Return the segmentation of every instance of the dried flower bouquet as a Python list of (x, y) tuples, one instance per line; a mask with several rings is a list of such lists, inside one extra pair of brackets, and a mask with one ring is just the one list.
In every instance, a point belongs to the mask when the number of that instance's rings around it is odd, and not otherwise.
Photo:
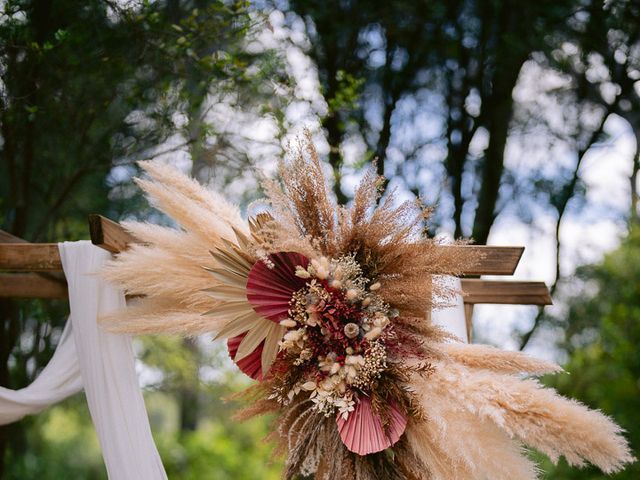
[(617, 471), (633, 459), (620, 428), (605, 416), (523, 377), (561, 371), (558, 366), (526, 356), (481, 345), (465, 345), (430, 322), (430, 310), (444, 306), (456, 293), (433, 275), (455, 275), (475, 260), (457, 249), (445, 249), (422, 233), (429, 211), (410, 202), (397, 206), (393, 194), (379, 200), (380, 177), (367, 170), (349, 209), (335, 205), (313, 147), (308, 138), (279, 169), (280, 181), (264, 181), (268, 210), (245, 222), (233, 205), (170, 167), (156, 163), (140, 163), (152, 180), (137, 180), (153, 202), (183, 228), (177, 230), (144, 223), (124, 223), (125, 227), (142, 242), (121, 253), (106, 269), (105, 276), (141, 298), (126, 310), (103, 320), (110, 330), (137, 333), (174, 333), (191, 335), (215, 331), (216, 338), (227, 339), (229, 354), (240, 369), (257, 382), (245, 392), (253, 404), (239, 414), (244, 417), (275, 411), (278, 427), (272, 436), (287, 455), (285, 479), (307, 474), (326, 480), (417, 479), (536, 479), (539, 473), (523, 447), (532, 447), (557, 460), (561, 455), (578, 467), (589, 461), (608, 473)]

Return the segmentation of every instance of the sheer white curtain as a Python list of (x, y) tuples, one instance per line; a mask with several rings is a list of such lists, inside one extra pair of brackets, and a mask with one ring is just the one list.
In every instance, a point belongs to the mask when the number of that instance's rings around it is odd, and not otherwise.
[(70, 315), (58, 347), (52, 359), (33, 383), (26, 388), (16, 391), (0, 388), (0, 424), (10, 423), (30, 414), (34, 414), (84, 388), (92, 419), (99, 438), (109, 479), (167, 479), (166, 475), (152, 437), (146, 410), (136, 373), (130, 336), (104, 332), (98, 327), (97, 320), (99, 315), (124, 307), (125, 303), (123, 294), (97, 277), (96, 273), (109, 257), (108, 253), (86, 241), (60, 243), (59, 249), (69, 288)]
[(71, 323), (67, 322), (60, 340), (59, 345), (51, 360), (32, 384), (23, 389), (15, 391), (0, 387), (0, 424), (7, 424), (18, 420), (27, 415), (38, 413), (48, 406), (58, 402), (82, 389), (82, 383), (74, 341), (71, 331)]

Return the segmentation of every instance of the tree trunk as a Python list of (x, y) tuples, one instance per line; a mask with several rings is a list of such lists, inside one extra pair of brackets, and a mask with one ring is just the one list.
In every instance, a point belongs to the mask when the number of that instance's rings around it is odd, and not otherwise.
[(348, 199), (344, 193), (341, 186), (342, 176), (342, 168), (343, 164), (340, 149), (342, 138), (342, 132), (339, 126), (339, 120), (336, 112), (331, 112), (323, 119), (322, 124), (327, 133), (327, 141), (329, 145), (329, 150), (328, 161), (332, 168), (334, 180), (333, 189), (339, 204), (343, 205), (347, 203)]
[[(381, 176), (385, 176), (385, 170), (386, 152), (390, 142), (391, 134), (391, 118), (395, 107), (396, 99), (394, 98), (385, 105), (385, 109), (383, 117), (383, 124), (376, 147), (375, 153), (377, 174)], [(386, 188), (386, 181), (385, 186)]]
[[(343, 205), (347, 203), (348, 199), (342, 190), (341, 186), (343, 161), (340, 150), (343, 134), (340, 124), (339, 113), (330, 109), (322, 121), (322, 126), (326, 131), (329, 150), (328, 161), (332, 168), (334, 180), (333, 189), (339, 204)], [(326, 45), (327, 53), (327, 58), (326, 87), (325, 98), (328, 104), (334, 99), (338, 92), (337, 67), (337, 54), (332, 50), (336, 47), (330, 45)]]
[[(199, 414), (199, 375), (198, 377), (199, 362), (196, 360), (194, 376), (193, 379), (182, 379), (182, 384), (179, 391), (180, 425), (180, 432), (186, 432), (196, 431), (197, 427)], [(183, 341), (184, 348), (188, 351), (191, 358), (195, 359), (199, 359), (197, 340), (194, 338), (185, 338)]]
[(488, 120), (488, 128), (490, 135), (489, 143), (485, 152), (481, 175), (481, 184), (475, 216), (472, 234), (473, 239), (480, 244), (485, 244), (496, 216), (496, 206), (498, 198), (500, 185), (504, 169), (504, 156), (513, 110), (513, 102), (512, 91), (516, 84), (521, 67), (526, 57), (504, 65), (496, 72), (490, 102), (491, 107)]
[[(570, 200), (574, 197), (576, 189), (580, 176), (580, 171), (582, 163), (587, 153), (591, 148), (599, 139), (603, 133), (605, 124), (615, 106), (611, 104), (604, 113), (598, 127), (591, 134), (585, 145), (578, 150), (577, 155), (577, 159), (571, 179), (560, 189), (557, 203), (555, 203), (557, 214), (555, 229), (555, 273), (554, 280), (550, 287), (550, 295), (553, 297), (558, 287), (561, 277), (560, 259), (561, 255), (561, 244), (560, 233), (565, 213)], [(533, 335), (537, 330), (545, 319), (544, 312), (544, 307), (540, 307), (532, 325), (528, 331), (521, 335), (519, 349), (522, 350), (528, 345)]]
[(629, 177), (630, 185), (630, 206), (629, 223), (630, 227), (639, 223), (640, 223), (640, 213), (638, 210), (639, 205), (638, 182), (638, 173), (640, 170), (640, 131), (637, 125), (632, 125), (635, 134), (636, 146), (633, 159), (632, 171)]
[[(0, 386), (10, 388), (14, 388), (17, 386), (12, 384), (8, 363), (10, 354), (14, 347), (18, 337), (19, 333), (18, 310), (15, 302), (9, 299), (1, 299), (0, 305)], [(14, 445), (22, 433), (18, 423), (8, 425), (0, 426), (0, 478), (3, 478), (5, 456), (10, 443)]]

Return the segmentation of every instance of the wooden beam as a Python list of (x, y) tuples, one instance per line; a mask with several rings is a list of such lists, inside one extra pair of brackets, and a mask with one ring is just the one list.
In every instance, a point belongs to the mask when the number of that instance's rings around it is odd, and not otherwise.
[(521, 281), (495, 281), (475, 279), (462, 279), (462, 289), (465, 295), (464, 302), (468, 304), (512, 304), (535, 305), (552, 305), (552, 300), (548, 288), (544, 282)]
[[(465, 315), (468, 327), (471, 327), (471, 317), (473, 310), (473, 305), (486, 303), (503, 304), (519, 304), (548, 305), (552, 303), (547, 289), (543, 282), (513, 282), (467, 279), (463, 279), (462, 284), (465, 306)], [(0, 297), (31, 298), (67, 298), (66, 284), (56, 279), (40, 274), (0, 274)]]
[[(439, 248), (472, 250), (474, 256), (479, 259), (477, 264), (463, 271), (462, 275), (512, 275), (515, 271), (525, 247), (514, 247), (463, 245), (458, 246), (444, 246)], [(119, 252), (127, 248), (130, 243), (138, 243), (137, 239), (124, 229), (120, 224), (102, 216), (94, 214), (89, 216), (89, 224), (92, 243), (113, 253)]]
[(54, 298), (67, 299), (67, 288), (66, 283), (34, 273), (6, 273), (0, 275), (0, 297), (9, 298)]
[(125, 250), (130, 243), (138, 243), (137, 239), (125, 230), (120, 224), (100, 215), (92, 214), (88, 217), (91, 240), (93, 244), (113, 253), (117, 253)]
[(39, 272), (62, 271), (62, 266), (57, 243), (51, 243), (33, 244), (31, 243), (15, 243), (11, 244), (0, 244), (0, 270), (11, 271), (35, 271)]
[(465, 250), (466, 252), (471, 251), (473, 256), (478, 259), (476, 264), (468, 268), (461, 273), (466, 276), (487, 275), (513, 275), (524, 251), (524, 247), (498, 246), (474, 245), (458, 245), (454, 246), (443, 246), (439, 248)]
[[(462, 279), (462, 289), (465, 294), (465, 303), (469, 305), (481, 303), (551, 305), (551, 300), (547, 287), (541, 282), (516, 282), (490, 281), (475, 279)], [(36, 272), (53, 272), (63, 270), (57, 244), (0, 243), (0, 270), (19, 272), (29, 271)], [(502, 247), (466, 245), (462, 246), (444, 246), (440, 248), (473, 250), (473, 254), (480, 259), (477, 265), (463, 272), (464, 275), (480, 275), (484, 274), (509, 275), (514, 272), (523, 252), (524, 247)], [(138, 241), (130, 234), (119, 224), (99, 215), (90, 215), (89, 221), (92, 243), (115, 254), (125, 249), (130, 244)], [(4, 240), (13, 242), (24, 241), (5, 232), (0, 231), (0, 241)], [(25, 294), (16, 296), (35, 296), (35, 289), (25, 289)], [(43, 283), (57, 278), (47, 278), (47, 274), (40, 274)], [(19, 289), (19, 285), (26, 285), (24, 277), (14, 288)], [(45, 290), (43, 295), (50, 295), (52, 290)], [(64, 280), (57, 279), (64, 288)], [(57, 289), (58, 295), (63, 290)]]
[[(58, 284), (66, 289), (66, 282), (63, 272), (41, 272), (35, 275), (36, 276), (44, 278), (47, 284), (53, 282)], [(0, 243), (19, 243), (23, 244), (28, 242), (21, 238), (0, 229)], [(4, 296), (2, 295), (4, 285), (8, 279), (2, 278), (3, 281), (0, 285), (0, 296)], [(26, 295), (23, 297), (32, 298), (37, 298), (37, 295)], [(66, 297), (66, 290), (64, 290), (64, 297)], [(42, 297), (45, 298), (58, 298), (56, 297)], [(20, 297), (20, 295), (15, 295), (16, 297)], [(6, 297), (10, 295), (4, 295)]]

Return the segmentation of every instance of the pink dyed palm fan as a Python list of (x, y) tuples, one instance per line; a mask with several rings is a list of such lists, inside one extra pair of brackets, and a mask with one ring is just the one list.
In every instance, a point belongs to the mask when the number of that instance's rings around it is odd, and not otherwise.
[(370, 400), (366, 397), (361, 397), (358, 402), (353, 412), (348, 415), (346, 419), (342, 416), (338, 417), (337, 422), (340, 436), (347, 449), (359, 455), (366, 455), (379, 452), (393, 446), (403, 434), (407, 424), (407, 417), (393, 404), (389, 405), (389, 422), (384, 426), (379, 415), (373, 411)]

